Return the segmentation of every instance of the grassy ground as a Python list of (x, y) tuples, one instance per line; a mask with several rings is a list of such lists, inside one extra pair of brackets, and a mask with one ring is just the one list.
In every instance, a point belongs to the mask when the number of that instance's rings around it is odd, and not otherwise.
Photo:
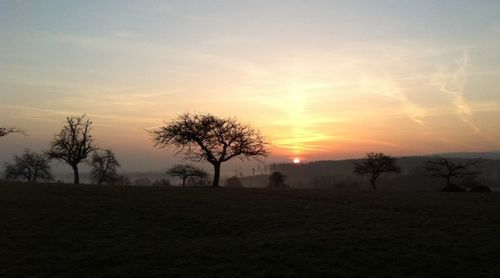
[(346, 192), (298, 190), (124, 187), (56, 185), (0, 184), (0, 276), (186, 276), (207, 277), (218, 276), (233, 277), (278, 276), (395, 277), (443, 277), (500, 276), (500, 194), (416, 192)]

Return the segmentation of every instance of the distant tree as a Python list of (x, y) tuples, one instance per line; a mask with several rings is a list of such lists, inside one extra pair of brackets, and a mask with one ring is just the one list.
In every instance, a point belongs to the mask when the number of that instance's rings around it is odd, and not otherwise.
[(355, 163), (354, 173), (358, 175), (370, 175), (370, 183), (375, 191), (376, 189), (376, 181), (382, 173), (387, 172), (400, 173), (402, 169), (395, 164), (396, 159), (388, 155), (381, 153), (367, 153), (367, 157), (360, 163)]
[(151, 133), (156, 146), (160, 147), (173, 146), (179, 149), (178, 154), (182, 153), (186, 159), (197, 161), (207, 160), (214, 168), (214, 174), (212, 186), (216, 187), (219, 186), (221, 164), (235, 157), (242, 159), (257, 158), (267, 156), (267, 145), (259, 132), (249, 126), (239, 123), (235, 118), (222, 118), (209, 114), (195, 114), (185, 113), (163, 126), (152, 130)]
[(46, 181), (52, 181), (53, 177), (50, 171), (51, 167), (50, 167), (48, 158), (45, 155), (33, 152), (27, 149), (26, 149), (22, 156), (14, 155), (14, 163), (5, 163), (4, 172), (5, 170), (5, 178), (9, 180), (24, 180), (29, 182)]
[(102, 153), (96, 150), (93, 154), (90, 162), (91, 170), (90, 174), (92, 182), (100, 185), (104, 183), (109, 184), (115, 184), (117, 181), (119, 176), (118, 175), (117, 170), (120, 166), (114, 154), (111, 150), (107, 149)]
[(438, 156), (436, 156), (431, 158), (424, 162), (423, 166), (424, 174), (431, 177), (441, 178), (446, 181), (446, 188), (450, 188), (452, 185), (452, 180), (456, 178), (473, 178), (479, 174), (478, 159), (469, 159), (464, 162), (455, 162), (450, 159)]
[(209, 174), (204, 170), (200, 168), (198, 168), (194, 173), (194, 175), (188, 178), (187, 183), (188, 185), (195, 186), (208, 186), (209, 184), (208, 180)]
[(243, 187), (243, 186), (240, 179), (236, 176), (232, 176), (234, 177), (229, 177), (226, 181), (225, 186), (228, 187), (232, 187), (239, 188)]
[(16, 128), (10, 127), (11, 128), (5, 127), (0, 127), (0, 137), (3, 137), (11, 133), (19, 133), (24, 134), (24, 130)]
[(176, 164), (171, 168), (167, 170), (167, 174), (173, 177), (177, 177), (181, 179), (182, 183), (182, 187), (186, 185), (186, 181), (191, 177), (196, 177), (203, 178), (207, 176), (208, 174), (203, 170), (199, 168), (193, 166), (189, 164)]
[(59, 134), (55, 135), (53, 140), (50, 144), (50, 149), (47, 153), (49, 158), (63, 161), (72, 167), (74, 175), (74, 184), (80, 184), (78, 165), (86, 159), (88, 155), (98, 149), (95, 145), (94, 140), (91, 134), (91, 127), (92, 123), (89, 119), (85, 119), (87, 115), (83, 115), (79, 117), (67, 117), (67, 124), (62, 129)]
[(286, 177), (286, 176), (282, 174), (282, 173), (278, 171), (273, 171), (269, 177), (269, 180), (268, 187), (273, 188), (284, 188), (289, 186), (285, 183)]

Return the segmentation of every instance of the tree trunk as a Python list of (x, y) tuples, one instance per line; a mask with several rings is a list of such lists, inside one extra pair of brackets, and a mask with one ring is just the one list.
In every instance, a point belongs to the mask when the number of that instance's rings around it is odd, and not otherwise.
[(187, 177), (183, 177), (182, 180), (182, 185), (184, 188), (186, 181)]
[(213, 164), (214, 168), (214, 173), (213, 182), (212, 186), (214, 187), (218, 187), (219, 186), (220, 172), (221, 164), (219, 163), (215, 163)]
[(72, 167), (74, 174), (74, 184), (80, 184), (79, 173), (78, 167), (77, 165), (73, 165)]

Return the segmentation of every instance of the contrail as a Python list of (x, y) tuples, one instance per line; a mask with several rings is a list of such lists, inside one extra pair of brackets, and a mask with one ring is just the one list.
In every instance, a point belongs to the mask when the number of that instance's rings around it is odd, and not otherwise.
[(464, 95), (464, 89), (467, 78), (467, 66), (469, 62), (469, 54), (468, 49), (464, 49), (461, 60), (457, 61), (458, 67), (456, 71), (450, 76), (449, 80), (445, 80), (439, 85), (439, 90), (450, 95), (454, 98), (453, 103), (455, 107), (457, 114), (463, 122), (467, 124), (472, 127), (475, 133), (479, 133), (480, 129), (475, 125), (473, 118), (473, 112)]

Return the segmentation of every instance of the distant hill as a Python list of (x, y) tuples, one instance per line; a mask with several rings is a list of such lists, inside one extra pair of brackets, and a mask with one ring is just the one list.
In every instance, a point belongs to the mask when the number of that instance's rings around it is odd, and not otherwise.
[(480, 158), (496, 160), (500, 160), (500, 151), (492, 151), (490, 152), (459, 152), (447, 153), (435, 154), (437, 155), (445, 157), (454, 158)]
[[(362, 161), (362, 159), (350, 159), (344, 160), (315, 161), (308, 163), (300, 164), (284, 163), (271, 165), (271, 171), (279, 171), (287, 176), (287, 183), (293, 187), (322, 188), (353, 189), (369, 189), (369, 185), (365, 179), (353, 174), (353, 170), (356, 163)], [(381, 189), (414, 190), (437, 190), (443, 186), (443, 180), (434, 178), (430, 178), (422, 175), (422, 164), (432, 156), (410, 156), (397, 158), (397, 165), (402, 168), (402, 174), (384, 174), (380, 177), (378, 182)], [(490, 152), (488, 153), (468, 153), (462, 157), (458, 155), (463, 153), (449, 154), (443, 154), (442, 156), (458, 161), (481, 157), (480, 162), (480, 168), (481, 174), (477, 177), (481, 183), (491, 187), (496, 187), (500, 186), (500, 160), (486, 157), (493, 157), (500, 154)], [(257, 177), (246, 177), (242, 178), (243, 185), (252, 187), (258, 186), (258, 182), (264, 183), (260, 186), (264, 186), (268, 183), (264, 175)]]

